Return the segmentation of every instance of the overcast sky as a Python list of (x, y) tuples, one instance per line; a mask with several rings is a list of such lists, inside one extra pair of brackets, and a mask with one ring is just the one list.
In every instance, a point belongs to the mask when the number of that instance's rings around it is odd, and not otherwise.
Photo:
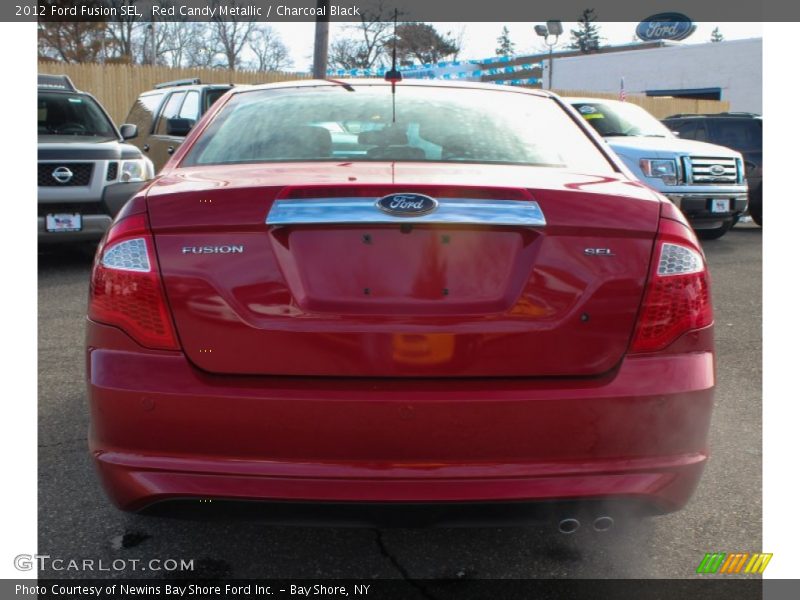
[[(547, 50), (533, 31), (534, 23), (454, 23), (434, 23), (435, 28), (443, 33), (450, 32), (453, 36), (462, 38), (462, 51), (458, 58), (465, 59), (477, 59), (495, 56), (496, 40), (505, 24), (509, 28), (511, 40), (516, 44), (517, 54), (527, 54)], [(289, 47), (295, 70), (302, 71), (310, 70), (313, 47), (314, 23), (274, 23), (273, 28), (279, 31), (285, 44)], [(748, 23), (726, 22), (724, 23), (697, 23), (697, 29), (684, 43), (703, 43), (709, 41), (712, 30), (718, 26), (726, 40), (762, 37), (761, 23)], [(599, 23), (601, 36), (605, 38), (604, 44), (621, 44), (633, 42), (637, 23)], [(341, 23), (331, 23), (330, 37), (331, 41), (343, 36), (352, 35), (352, 29), (348, 30), (348, 25)], [(559, 47), (567, 45), (570, 39), (569, 30), (576, 28), (577, 24), (564, 22), (565, 33), (559, 40)]]

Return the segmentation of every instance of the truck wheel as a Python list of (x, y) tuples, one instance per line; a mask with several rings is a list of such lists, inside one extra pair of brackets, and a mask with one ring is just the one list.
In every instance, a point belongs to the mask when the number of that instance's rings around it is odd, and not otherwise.
[(718, 239), (727, 233), (733, 226), (735, 221), (731, 220), (725, 222), (721, 227), (714, 229), (703, 229), (695, 230), (697, 237), (702, 240), (713, 240)]
[(762, 196), (761, 189), (760, 186), (756, 193), (751, 199), (749, 212), (753, 220), (757, 225), (762, 226)]
[(750, 210), (750, 214), (753, 220), (757, 225), (762, 226), (762, 209), (760, 205), (758, 207), (754, 207)]

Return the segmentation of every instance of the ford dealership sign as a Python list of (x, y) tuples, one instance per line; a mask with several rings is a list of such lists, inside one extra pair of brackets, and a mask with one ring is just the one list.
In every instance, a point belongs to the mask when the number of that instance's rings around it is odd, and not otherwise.
[(677, 41), (685, 39), (695, 31), (696, 27), (694, 23), (686, 16), (680, 13), (669, 12), (671, 13), (661, 13), (651, 16), (639, 23), (636, 29), (636, 34), (641, 40), (646, 41), (668, 40)]

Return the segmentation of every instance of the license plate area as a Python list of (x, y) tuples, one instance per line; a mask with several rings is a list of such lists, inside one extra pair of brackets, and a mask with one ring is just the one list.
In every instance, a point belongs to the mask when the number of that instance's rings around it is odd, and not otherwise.
[(78, 213), (54, 213), (46, 215), (46, 230), (53, 233), (70, 232), (77, 232), (82, 230), (82, 216)]
[(730, 199), (710, 199), (710, 212), (717, 214), (718, 213), (726, 213), (730, 212), (730, 207), (731, 203)]
[(301, 227), (276, 233), (284, 238), (275, 248), (295, 298), (304, 309), (312, 311), (350, 313), (428, 314), (470, 312), (484, 313), (506, 310), (517, 296), (525, 282), (527, 273), (515, 268), (523, 258), (531, 262), (530, 247), (525, 232), (509, 228), (496, 229), (481, 227), (463, 228), (409, 225), (402, 226), (340, 227)]

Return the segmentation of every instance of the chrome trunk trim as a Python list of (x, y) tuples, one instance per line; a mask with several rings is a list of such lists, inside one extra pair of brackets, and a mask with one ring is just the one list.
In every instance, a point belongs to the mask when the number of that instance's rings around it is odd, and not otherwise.
[(438, 206), (435, 211), (424, 214), (407, 216), (387, 214), (376, 205), (376, 199), (368, 197), (343, 197), (339, 198), (320, 198), (275, 200), (267, 216), (266, 224), (272, 226), (327, 224), (390, 224), (415, 223), (526, 227), (539, 227), (547, 225), (541, 209), (536, 201), (494, 199), (438, 198)]

